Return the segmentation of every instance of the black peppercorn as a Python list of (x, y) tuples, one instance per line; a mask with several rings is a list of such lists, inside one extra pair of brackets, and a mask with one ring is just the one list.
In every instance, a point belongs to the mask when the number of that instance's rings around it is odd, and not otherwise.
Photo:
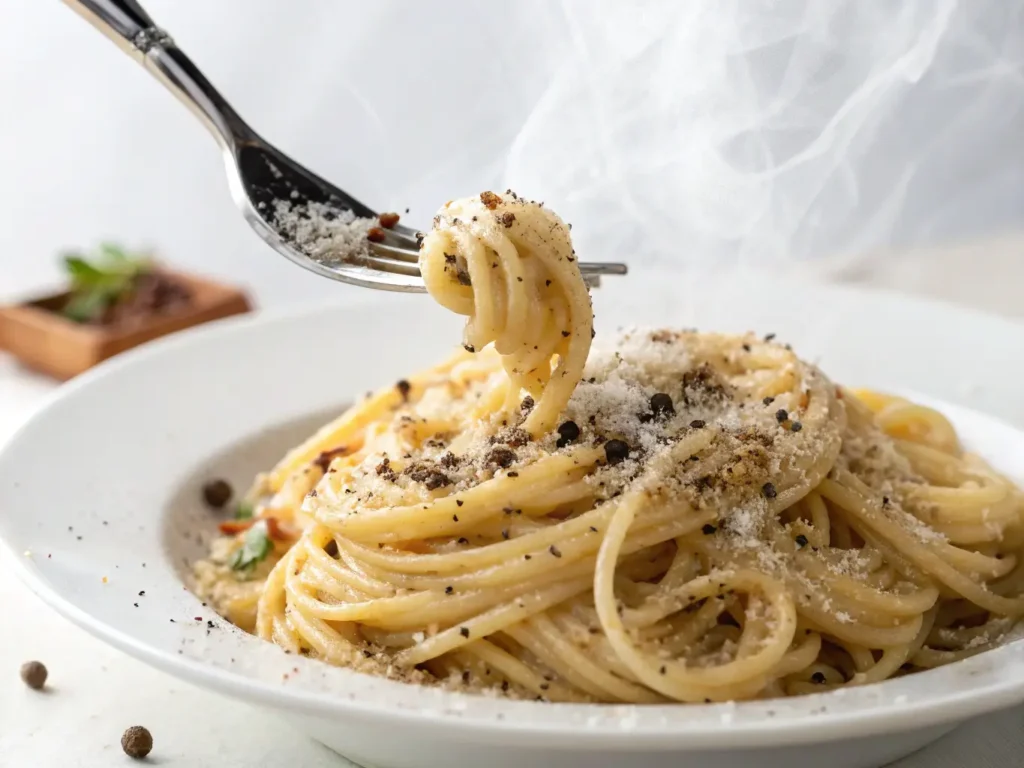
[(690, 422), (690, 427), (696, 429), (700, 429), (706, 427), (706, 423), (704, 420), (696, 419)]
[(426, 467), (414, 464), (404, 470), (403, 474), (409, 475), (413, 481), (424, 484), (428, 490), (434, 490), (451, 484), (451, 479), (444, 473), (432, 467)]
[(791, 425), (791, 430), (794, 432), (800, 432), (802, 429), (802, 424), (798, 421), (794, 421)]
[(503, 468), (507, 468), (515, 462), (516, 458), (516, 454), (508, 448), (497, 446), (490, 451), (485, 458), (485, 463), (489, 465), (494, 465)]
[(46, 667), (41, 662), (35, 661), (30, 661), (23, 664), (20, 669), (20, 674), (23, 681), (27, 686), (35, 690), (41, 690), (45, 684), (48, 674)]
[(811, 681), (816, 684), (821, 684), (825, 683), (826, 679), (824, 674), (820, 671), (812, 674)]
[(806, 536), (802, 534), (795, 536), (795, 541), (800, 548), (804, 547), (808, 544), (808, 540)]
[(580, 434), (580, 430), (578, 426), (575, 422), (570, 420), (562, 423), (557, 429), (559, 436), (556, 442), (556, 447), (561, 448), (578, 439)]
[(656, 393), (650, 397), (650, 405), (652, 413), (658, 417), (671, 417), (674, 413), (674, 404), (670, 395), (663, 393)]
[(609, 464), (617, 464), (624, 460), (628, 457), (630, 450), (629, 446), (623, 441), (617, 439), (613, 439), (606, 442), (604, 446), (607, 460)]
[(776, 413), (776, 418), (779, 423), (785, 422), (789, 417), (788, 412), (784, 409), (779, 409)]
[(776, 498), (777, 494), (776, 488), (774, 486), (771, 482), (766, 482), (762, 487), (762, 492), (765, 497), (769, 499), (773, 499)]
[(714, 534), (717, 530), (717, 526), (710, 524), (705, 524), (702, 528), (702, 533), (706, 535), (710, 535)]
[(152, 751), (153, 742), (150, 732), (145, 727), (139, 726), (132, 726), (125, 731), (121, 739), (121, 746), (126, 755), (135, 759), (143, 759)]
[(224, 480), (220, 479), (216, 479), (205, 484), (202, 489), (202, 494), (205, 501), (209, 506), (215, 509), (221, 509), (228, 503), (233, 494), (233, 488)]

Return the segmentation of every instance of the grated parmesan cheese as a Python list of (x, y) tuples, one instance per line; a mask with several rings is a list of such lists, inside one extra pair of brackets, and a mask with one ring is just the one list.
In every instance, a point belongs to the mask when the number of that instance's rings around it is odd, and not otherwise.
[(319, 262), (330, 265), (358, 261), (369, 256), (369, 243), (367, 236), (369, 229), (378, 225), (378, 219), (356, 217), (352, 211), (338, 209), (319, 202), (297, 205), (289, 201), (279, 199), (274, 202), (273, 221), (282, 233), (296, 244), (302, 252)]

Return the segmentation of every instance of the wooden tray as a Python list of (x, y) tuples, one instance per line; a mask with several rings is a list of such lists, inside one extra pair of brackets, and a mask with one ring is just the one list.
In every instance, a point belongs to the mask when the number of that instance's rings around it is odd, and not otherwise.
[(5, 349), (27, 366), (61, 380), (67, 380), (119, 353), (168, 334), (218, 319), (251, 311), (251, 305), (246, 295), (240, 290), (191, 275), (163, 270), (165, 274), (186, 285), (192, 293), (191, 306), (164, 315), (159, 314), (124, 329), (76, 323), (64, 317), (55, 310), (63, 305), (68, 292), (47, 296), (12, 306), (0, 307), (0, 349)]

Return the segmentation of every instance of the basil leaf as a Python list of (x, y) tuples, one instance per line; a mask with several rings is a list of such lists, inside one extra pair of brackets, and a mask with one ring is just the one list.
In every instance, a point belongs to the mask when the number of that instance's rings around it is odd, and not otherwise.
[(235, 520), (245, 520), (252, 519), (254, 512), (254, 508), (251, 503), (243, 501), (238, 506), (235, 513)]
[(232, 570), (239, 571), (247, 575), (251, 574), (258, 564), (269, 555), (273, 548), (272, 543), (268, 535), (266, 523), (261, 521), (252, 526), (246, 533), (241, 547), (234, 552), (229, 563)]

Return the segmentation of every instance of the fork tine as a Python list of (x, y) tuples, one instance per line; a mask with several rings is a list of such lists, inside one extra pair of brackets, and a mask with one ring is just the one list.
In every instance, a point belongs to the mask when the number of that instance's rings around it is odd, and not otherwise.
[(420, 277), (418, 263), (392, 258), (387, 255), (380, 255), (383, 250), (379, 245), (375, 243), (372, 248), (372, 252), (363, 259), (367, 265), (380, 270), (409, 276)]
[(394, 241), (399, 245), (413, 251), (418, 251), (419, 247), (419, 240), (416, 231), (397, 226), (393, 228), (384, 230), (388, 240)]
[(580, 271), (585, 275), (626, 275), (628, 272), (628, 267), (625, 263), (605, 262), (579, 262)]
[(415, 228), (399, 223), (387, 231), (394, 233), (397, 233), (414, 241), (416, 240), (417, 236), (423, 234)]
[(418, 252), (409, 249), (396, 246), (386, 242), (380, 243), (371, 242), (370, 249), (377, 255), (383, 257), (414, 264), (418, 262)]
[[(391, 244), (386, 241), (382, 243), (370, 243), (370, 249), (375, 255), (386, 260), (392, 260), (409, 264), (418, 264), (418, 250), (412, 250)], [(584, 276), (591, 275), (624, 275), (628, 273), (627, 265), (621, 263), (605, 262), (579, 262), (579, 269)], [(415, 274), (407, 271), (402, 274)]]
[[(364, 258), (366, 265), (386, 272), (416, 277), (421, 276), (417, 262), (406, 258), (412, 254), (378, 243), (371, 243), (371, 254)], [(592, 288), (601, 286), (600, 272), (584, 272), (582, 276), (586, 284)], [(402, 256), (398, 258), (392, 258), (389, 254), (397, 252), (401, 252)]]

